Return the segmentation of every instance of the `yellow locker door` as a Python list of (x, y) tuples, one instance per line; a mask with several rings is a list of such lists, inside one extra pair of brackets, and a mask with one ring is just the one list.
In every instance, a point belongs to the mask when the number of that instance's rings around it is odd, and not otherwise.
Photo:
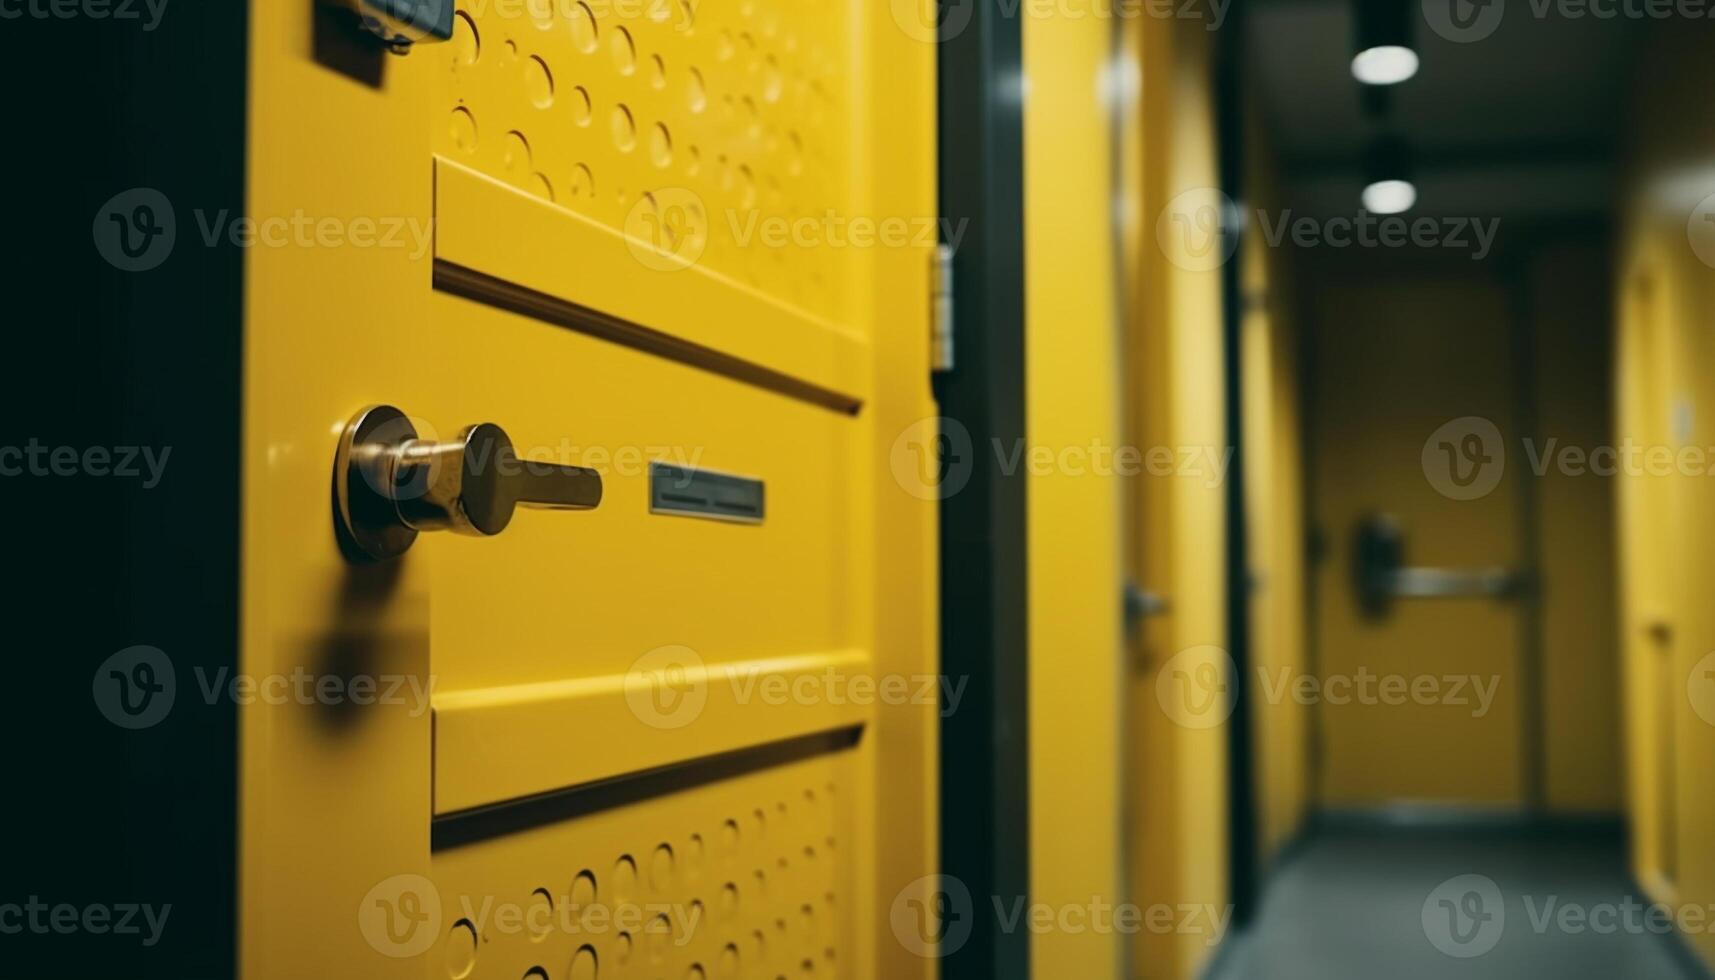
[(902, 889), (932, 868), (934, 663), (930, 578), (934, 506), (903, 493), (872, 459), (914, 419), (930, 417), (926, 335), (934, 205), (932, 50), (860, 0), (808, 6), (760, 0), (460, 1), (450, 41), (386, 54), (342, 11), (282, 0), (253, 7), (248, 208), (288, 244), (248, 251), (243, 665), (249, 675), (338, 677), (373, 703), (258, 704), (243, 710), (241, 956), (243, 976), (527, 978), (924, 975), (928, 964), (887, 935), (886, 912)]

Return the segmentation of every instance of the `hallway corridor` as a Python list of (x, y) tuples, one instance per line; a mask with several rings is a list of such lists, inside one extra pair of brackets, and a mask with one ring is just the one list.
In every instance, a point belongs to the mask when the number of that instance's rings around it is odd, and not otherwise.
[[(1266, 893), (1259, 921), (1233, 946), (1217, 980), (1439, 980), (1449, 978), (1602, 977), (1636, 980), (1688, 980), (1697, 976), (1680, 965), (1667, 938), (1653, 932), (1624, 869), (1623, 843), (1620, 837), (1587, 833), (1539, 836), (1509, 832), (1375, 830), (1323, 834), (1287, 861)], [(1459, 907), (1460, 938), (1453, 937), (1443, 899)], [(1491, 879), (1503, 899), (1481, 890), (1467, 874)]]

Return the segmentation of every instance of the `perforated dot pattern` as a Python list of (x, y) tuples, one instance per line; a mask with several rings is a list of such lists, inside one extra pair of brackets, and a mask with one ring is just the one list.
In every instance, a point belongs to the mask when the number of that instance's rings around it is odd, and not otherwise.
[(850, 133), (855, 107), (849, 68), (856, 56), (851, 3), (771, 0), (460, 0), (453, 43), (439, 48), (435, 152), (617, 230), (660, 229), (667, 250), (694, 256), (697, 264), (825, 319), (845, 323), (851, 250), (764, 242), (764, 228), (853, 216)]
[[(854, 753), (846, 751), (764, 770), (436, 852), (432, 868), (443, 918), (432, 975), (473, 980), (663, 978), (718, 980), (722, 978), (840, 976), (852, 941), (847, 902), (850, 869), (844, 856), (851, 831), (847, 793)], [(509, 925), (507, 907), (523, 909)]]

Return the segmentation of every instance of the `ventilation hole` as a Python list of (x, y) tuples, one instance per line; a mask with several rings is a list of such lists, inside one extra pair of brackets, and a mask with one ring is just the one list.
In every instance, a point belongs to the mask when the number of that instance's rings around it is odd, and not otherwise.
[(638, 877), (638, 870), (635, 860), (628, 854), (620, 857), (616, 862), (612, 878), (612, 892), (611, 899), (614, 905), (623, 905), (630, 904), (634, 898)]
[(584, 945), (578, 949), (574, 955), (568, 980), (597, 980), (599, 973), (599, 958), (594, 948), (588, 945)]
[(475, 967), (478, 951), (477, 933), (473, 923), (466, 919), (462, 919), (454, 923), (446, 944), (446, 964), (448, 975), (452, 980), (464, 980), (471, 975)]
[(693, 114), (700, 114), (705, 110), (707, 103), (707, 94), (706, 85), (703, 76), (699, 70), (692, 68), (687, 74), (688, 107)]
[(651, 963), (658, 964), (664, 960), (671, 939), (672, 929), (670, 920), (663, 914), (657, 914), (645, 927)]
[(651, 128), (650, 143), (650, 154), (652, 162), (659, 168), (665, 169), (671, 166), (673, 153), (671, 136), (665, 124), (657, 123)]
[(599, 892), (596, 878), (592, 871), (585, 869), (575, 877), (569, 892), (569, 901), (574, 909), (583, 909), (594, 905), (598, 902)]
[(634, 118), (629, 108), (622, 104), (616, 106), (611, 115), (611, 130), (616, 147), (623, 152), (630, 152), (636, 145), (636, 127)]
[(593, 53), (597, 48), (599, 41), (599, 32), (594, 14), (585, 2), (577, 2), (571, 9), (569, 16), (571, 37), (576, 48), (585, 53)]
[(628, 76), (636, 71), (636, 48), (629, 31), (622, 27), (616, 28), (611, 36), (610, 47), (615, 68), (621, 75)]
[[(667, 891), (672, 888), (675, 872), (675, 853), (670, 845), (663, 843), (656, 848), (651, 859), (650, 874), (650, 884), (656, 891)], [(645, 198), (650, 208), (654, 208), (653, 196), (645, 194)]]
[(461, 106), (453, 110), (449, 125), (450, 136), (455, 147), (466, 152), (474, 152), (478, 141), (478, 130), (474, 115), (467, 109)]
[(504, 169), (510, 173), (521, 174), (528, 172), (531, 168), (531, 151), (528, 141), (521, 132), (515, 130), (507, 133), (504, 140), (503, 161)]
[(481, 50), (480, 34), (473, 19), (465, 11), (455, 12), (454, 28), (454, 56), (455, 64), (469, 66), (478, 63)]
[(572, 169), (572, 173), (568, 185), (568, 193), (571, 200), (578, 201), (589, 201), (594, 199), (596, 193), (593, 173), (587, 165), (577, 164)]
[(740, 903), (740, 896), (736, 883), (728, 882), (722, 887), (718, 909), (722, 920), (729, 920), (736, 916)]
[(552, 73), (545, 61), (540, 56), (531, 56), (525, 63), (525, 88), (527, 96), (533, 105), (539, 108), (549, 108), (554, 102), (554, 82)]

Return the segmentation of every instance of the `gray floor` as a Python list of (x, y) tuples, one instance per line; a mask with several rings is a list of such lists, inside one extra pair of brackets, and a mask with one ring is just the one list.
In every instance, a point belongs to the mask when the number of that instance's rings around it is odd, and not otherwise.
[(1568, 978), (1572, 980), (1690, 980), (1666, 939), (1652, 931), (1629, 882), (1619, 840), (1590, 836), (1530, 836), (1522, 834), (1388, 831), (1321, 837), (1288, 861), (1268, 885), (1258, 923), (1236, 938), (1216, 974), (1216, 980), (1438, 980), (1449, 978)]

